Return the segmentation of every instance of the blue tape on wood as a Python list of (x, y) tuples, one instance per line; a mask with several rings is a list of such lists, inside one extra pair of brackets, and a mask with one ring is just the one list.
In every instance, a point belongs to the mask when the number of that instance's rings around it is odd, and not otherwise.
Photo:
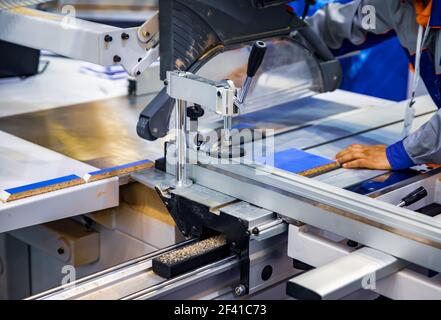
[(6, 202), (7, 202), (41, 194), (73, 186), (85, 183), (85, 181), (80, 177), (76, 175), (70, 175), (48, 180), (39, 182), (14, 188), (12, 188), (2, 191), (0, 195), (0, 200)]
[(293, 173), (301, 174), (303, 173), (317, 170), (318, 172), (322, 167), (324, 170), (335, 168), (339, 165), (333, 160), (319, 156), (297, 149), (289, 149), (281, 152), (275, 152), (273, 160), (268, 157), (257, 159), (256, 162), (260, 164), (270, 166), (275, 168)]
[(122, 175), (150, 168), (154, 165), (150, 160), (142, 160), (135, 162), (126, 164), (108, 168), (88, 173), (84, 177), (85, 182), (91, 182), (100, 180), (108, 178)]

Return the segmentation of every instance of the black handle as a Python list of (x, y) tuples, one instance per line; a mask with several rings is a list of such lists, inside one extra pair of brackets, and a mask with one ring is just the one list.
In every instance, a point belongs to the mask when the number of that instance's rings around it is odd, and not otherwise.
[(266, 43), (262, 41), (258, 41), (254, 43), (254, 44), (251, 51), (248, 62), (248, 66), (247, 73), (248, 77), (254, 77), (261, 65), (265, 55), (267, 48)]
[(421, 187), (412, 192), (402, 199), (402, 203), (403, 202), (405, 207), (409, 206), (421, 200), (427, 196), (428, 194), (427, 190), (423, 187)]
[(170, 118), (175, 105), (175, 99), (170, 98), (167, 93), (167, 89), (163, 88), (159, 93), (140, 114), (137, 126), (137, 132), (140, 137), (149, 141), (154, 141), (165, 136), (168, 133)]

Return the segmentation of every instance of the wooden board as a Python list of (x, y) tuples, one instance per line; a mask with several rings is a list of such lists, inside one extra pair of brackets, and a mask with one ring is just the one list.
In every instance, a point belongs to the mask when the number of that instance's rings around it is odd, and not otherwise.
[(340, 167), (340, 165), (334, 160), (323, 157), (297, 149), (288, 149), (283, 151), (277, 152), (264, 158), (258, 159), (255, 161), (260, 164), (304, 176), (311, 177), (331, 171)]

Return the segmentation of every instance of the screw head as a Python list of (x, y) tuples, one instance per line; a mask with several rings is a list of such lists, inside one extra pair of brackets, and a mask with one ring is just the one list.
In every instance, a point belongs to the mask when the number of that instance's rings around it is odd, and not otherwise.
[(121, 38), (124, 40), (128, 40), (130, 37), (130, 35), (124, 32), (123, 34), (122, 32)]
[(61, 248), (58, 248), (57, 252), (59, 255), (63, 255), (65, 251), (64, 248), (60, 247)]
[(116, 55), (113, 57), (113, 61), (116, 63), (118, 63), (122, 61), (121, 57), (117, 55)]
[(242, 284), (238, 286), (234, 289), (234, 292), (237, 297), (241, 297), (241, 296), (245, 295), (246, 291), (247, 291), (245, 285)]
[(109, 35), (105, 35), (104, 40), (104, 41), (108, 43), (113, 41), (113, 37)]

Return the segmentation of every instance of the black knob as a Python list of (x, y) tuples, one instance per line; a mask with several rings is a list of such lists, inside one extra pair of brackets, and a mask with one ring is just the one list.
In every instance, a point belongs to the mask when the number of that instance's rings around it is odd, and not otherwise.
[(187, 110), (187, 117), (189, 117), (191, 121), (196, 121), (205, 114), (204, 110), (201, 106), (196, 104), (196, 105), (188, 107)]
[(421, 200), (427, 196), (428, 194), (427, 190), (423, 187), (421, 187), (412, 192), (402, 199), (402, 203), (403, 202), (405, 207), (409, 206)]
[(266, 43), (262, 41), (256, 41), (253, 46), (249, 57), (247, 73), (248, 77), (254, 77), (261, 65), (265, 55), (267, 48)]

